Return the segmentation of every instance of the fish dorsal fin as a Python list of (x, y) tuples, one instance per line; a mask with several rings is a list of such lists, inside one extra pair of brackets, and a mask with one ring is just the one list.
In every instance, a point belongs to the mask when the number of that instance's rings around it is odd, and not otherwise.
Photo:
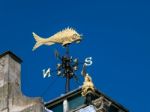
[(70, 27), (66, 28), (58, 32), (51, 37), (58, 37), (56, 38), (60, 37), (58, 38), (68, 37), (73, 36), (71, 35), (78, 33), (72, 28), (68, 28)]

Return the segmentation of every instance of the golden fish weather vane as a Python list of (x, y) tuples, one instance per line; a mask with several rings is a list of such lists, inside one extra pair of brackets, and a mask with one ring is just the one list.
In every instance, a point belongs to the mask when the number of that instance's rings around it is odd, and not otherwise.
[(35, 38), (36, 42), (36, 43), (33, 48), (32, 50), (34, 51), (36, 49), (42, 45), (48, 45), (48, 46), (58, 43), (56, 44), (61, 44), (63, 46), (70, 44), (74, 42), (79, 43), (82, 39), (80, 34), (72, 28), (67, 28), (59, 32), (48, 38), (43, 38), (34, 33), (34, 32), (32, 33), (34, 38)]
[[(43, 45), (47, 45), (50, 46), (54, 44), (59, 44), (65, 47), (66, 49), (66, 54), (62, 56), (57, 52), (59, 51), (55, 52), (55, 54), (56, 58), (60, 60), (60, 61), (57, 65), (56, 71), (58, 76), (60, 76), (64, 78), (66, 78), (65, 91), (66, 93), (70, 91), (70, 79), (74, 78), (77, 82), (78, 78), (76, 74), (76, 73), (80, 64), (82, 63), (83, 65), (83, 62), (79, 62), (78, 58), (71, 58), (73, 57), (69, 55), (69, 45), (72, 43), (78, 43), (82, 40), (81, 36), (83, 36), (80, 34), (72, 28), (67, 28), (59, 32), (48, 38), (43, 38), (39, 36), (33, 32), (33, 37), (35, 38), (36, 42), (36, 43), (33, 48), (33, 51), (39, 47)], [(82, 88), (82, 95), (84, 96), (88, 96), (94, 92), (94, 85), (92, 81), (90, 76), (86, 73), (85, 68), (86, 67), (92, 65), (92, 57), (87, 57), (86, 59), (85, 57), (84, 65), (82, 73), (85, 79), (85, 81)], [(51, 68), (46, 69), (48, 70), (44, 69), (43, 70), (43, 78), (50, 77), (51, 75)]]

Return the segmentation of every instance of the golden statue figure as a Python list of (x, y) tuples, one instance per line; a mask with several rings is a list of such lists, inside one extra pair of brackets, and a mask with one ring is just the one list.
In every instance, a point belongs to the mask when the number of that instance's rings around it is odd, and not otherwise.
[(94, 85), (90, 76), (86, 73), (86, 75), (84, 77), (84, 82), (82, 88), (82, 94), (81, 92), (82, 96), (85, 96), (89, 93), (94, 93), (95, 92)]
[(67, 28), (59, 32), (48, 38), (43, 38), (39, 36), (33, 32), (33, 37), (35, 38), (36, 42), (35, 46), (33, 47), (33, 51), (34, 50), (41, 46), (42, 45), (49, 45), (49, 46), (54, 44), (57, 43), (62, 44), (60, 45), (64, 46), (66, 45), (74, 42), (79, 43), (81, 40), (82, 39), (80, 34), (75, 31), (75, 30), (71, 28)]

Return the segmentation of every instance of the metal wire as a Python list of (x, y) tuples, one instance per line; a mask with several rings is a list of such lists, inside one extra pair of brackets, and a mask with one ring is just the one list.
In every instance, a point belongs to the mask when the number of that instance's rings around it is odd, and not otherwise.
[(48, 87), (44, 90), (40, 96), (44, 97), (46, 94), (50, 89), (57, 81), (58, 78), (55, 78), (55, 80), (52, 76), (53, 80), (51, 83), (49, 83)]

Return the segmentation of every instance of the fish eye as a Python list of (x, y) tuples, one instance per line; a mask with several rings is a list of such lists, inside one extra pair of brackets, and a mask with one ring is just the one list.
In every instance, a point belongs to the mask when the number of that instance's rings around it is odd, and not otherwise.
[(77, 36), (77, 34), (72, 34), (75, 36)]
[(75, 40), (76, 40), (77, 34), (73, 34), (72, 39)]
[(71, 38), (74, 40), (77, 38), (74, 36)]

